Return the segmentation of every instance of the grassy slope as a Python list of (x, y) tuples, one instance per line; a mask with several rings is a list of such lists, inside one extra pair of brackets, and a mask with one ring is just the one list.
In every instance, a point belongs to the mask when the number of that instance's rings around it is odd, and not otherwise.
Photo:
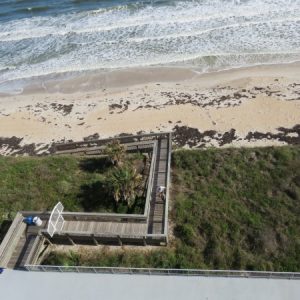
[[(0, 157), (0, 224), (3, 219), (13, 217), (15, 213), (20, 210), (50, 210), (58, 201), (62, 201), (67, 211), (92, 211), (111, 212), (120, 210), (122, 212), (128, 208), (119, 205), (116, 209), (114, 201), (105, 192), (102, 182), (104, 181), (106, 172), (112, 167), (104, 159), (98, 158), (78, 158), (70, 156), (58, 157)], [(138, 202), (138, 205), (131, 210), (140, 211), (143, 204)]]
[(111, 252), (106, 248), (92, 255), (87, 255), (76, 253), (63, 254), (59, 253), (51, 254), (45, 263), (62, 264), (73, 264), (108, 266), (165, 267), (180, 268), (245, 269), (287, 271), (300, 271), (300, 147), (283, 147), (281, 148), (242, 149), (233, 149), (194, 151), (176, 151), (173, 156), (173, 169), (172, 178), (173, 184), (171, 217), (176, 226), (174, 230), (176, 238), (172, 241), (168, 247), (150, 251), (122, 250)]

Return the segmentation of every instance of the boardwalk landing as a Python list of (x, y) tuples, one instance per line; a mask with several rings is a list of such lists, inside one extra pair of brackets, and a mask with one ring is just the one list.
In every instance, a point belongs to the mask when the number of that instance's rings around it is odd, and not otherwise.
[[(48, 235), (46, 229), (50, 213), (34, 213), (40, 216), (43, 221), (42, 229), (32, 226), (26, 226), (23, 222), (23, 217), (32, 214), (34, 212), (28, 212), (18, 213), (10, 229), (0, 247), (0, 266), (11, 268), (19, 268), (29, 264), (31, 265), (35, 263), (45, 241), (49, 243), (70, 244), (99, 244), (101, 243), (122, 245), (124, 243), (145, 245), (150, 244), (158, 245), (167, 243), (168, 196), (171, 146), (171, 136), (168, 132), (167, 134), (157, 134), (119, 138), (129, 152), (152, 150), (152, 162), (149, 176), (148, 189), (149, 196), (146, 201), (145, 210), (144, 215), (93, 214), (85, 213), (64, 213), (65, 220), (62, 231), (52, 238)], [(71, 154), (98, 155), (102, 153), (104, 148), (103, 144), (110, 140), (100, 141), (96, 141), (82, 142), (63, 145), (58, 146), (56, 154)], [(166, 187), (166, 196), (164, 200), (158, 195), (157, 190), (160, 185)]]

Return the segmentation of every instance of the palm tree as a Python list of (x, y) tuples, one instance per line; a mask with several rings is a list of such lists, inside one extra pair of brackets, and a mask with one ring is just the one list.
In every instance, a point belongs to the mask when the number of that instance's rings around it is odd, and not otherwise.
[(127, 203), (128, 207), (132, 206), (134, 202), (141, 184), (142, 180), (142, 175), (138, 174), (135, 168), (131, 166), (127, 165), (122, 165), (124, 166), (119, 166), (114, 168), (108, 175), (106, 181), (109, 191), (113, 196), (116, 202), (123, 201)]
[(122, 144), (121, 145), (119, 140), (113, 140), (113, 141), (107, 144), (106, 147), (105, 152), (108, 156), (111, 162), (116, 166), (120, 166), (122, 163), (125, 156), (125, 148)]

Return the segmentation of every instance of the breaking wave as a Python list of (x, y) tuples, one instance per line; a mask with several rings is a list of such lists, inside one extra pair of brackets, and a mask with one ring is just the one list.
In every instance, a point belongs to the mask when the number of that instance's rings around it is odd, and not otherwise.
[(95, 2), (63, 0), (64, 8), (59, 11), (52, 6), (41, 6), (30, 9), (31, 0), (26, 0), (26, 7), (19, 7), (16, 14), (22, 10), (31, 11), (31, 15), (8, 20), (1, 16), (9, 12), (9, 2), (5, 2), (6, 7), (0, 15), (0, 84), (17, 79), (62, 72), (172, 64), (181, 65), (189, 65), (201, 70), (225, 68), (263, 63), (288, 62), (300, 59), (300, 0), (238, 0), (160, 1), (104, 1), (104, 7), (96, 7)]

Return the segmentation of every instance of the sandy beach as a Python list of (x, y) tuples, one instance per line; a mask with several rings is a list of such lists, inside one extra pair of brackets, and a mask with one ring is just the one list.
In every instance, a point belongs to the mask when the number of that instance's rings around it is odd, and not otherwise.
[(0, 95), (0, 154), (39, 154), (47, 152), (53, 142), (78, 141), (87, 138), (102, 138), (115, 136), (121, 134), (134, 134), (142, 132), (172, 131), (174, 143), (182, 147), (196, 147), (261, 146), (295, 144), (300, 144), (300, 63), (282, 65), (266, 65), (201, 74), (193, 70), (174, 67), (133, 69), (109, 72), (65, 80), (60, 80), (38, 83), (27, 88), (20, 95)]

